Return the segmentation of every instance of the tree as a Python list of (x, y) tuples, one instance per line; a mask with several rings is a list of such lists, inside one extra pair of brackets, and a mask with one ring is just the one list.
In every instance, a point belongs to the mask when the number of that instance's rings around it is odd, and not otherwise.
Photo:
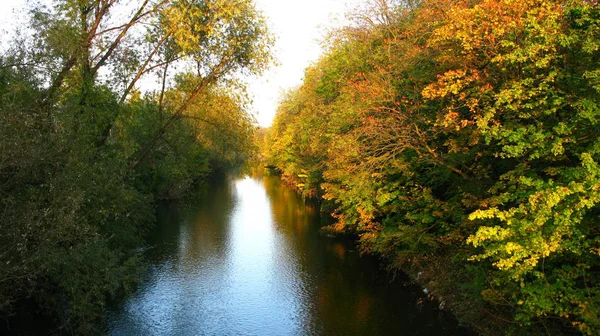
[[(155, 199), (180, 196), (192, 182), (202, 181), (211, 171), (241, 162), (252, 138), (253, 120), (247, 112), (241, 86), (232, 84), (240, 73), (261, 71), (268, 63), (270, 39), (262, 18), (249, 1), (57, 0), (52, 8), (35, 8), (32, 12), (32, 36), (20, 35), (0, 57), (0, 240), (5, 249), (0, 254), (0, 314), (13, 314), (24, 301), (29, 301), (56, 321), (58, 331), (80, 334), (101, 333), (106, 303), (132, 290), (140, 270), (140, 254), (136, 251), (143, 243), (142, 235), (153, 221)], [(137, 85), (156, 71), (161, 81), (161, 90), (141, 92)], [(133, 8), (128, 16), (118, 15), (124, 7)]]

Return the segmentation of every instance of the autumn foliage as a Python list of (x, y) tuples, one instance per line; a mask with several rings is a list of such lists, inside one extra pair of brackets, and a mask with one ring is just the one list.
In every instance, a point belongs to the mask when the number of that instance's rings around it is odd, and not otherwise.
[(440, 296), (450, 286), (464, 294), (461, 302), (480, 302), (481, 314), (494, 321), (499, 330), (471, 320), (477, 330), (490, 334), (502, 332), (547, 333), (576, 332), (592, 335), (600, 333), (600, 136), (600, 9), (594, 1), (546, 0), (432, 0), (419, 2), (373, 1), (369, 7), (353, 15), (353, 24), (332, 34), (328, 53), (307, 71), (303, 85), (286, 95), (265, 143), (269, 163), (280, 168), (286, 178), (295, 181), (306, 193), (322, 195), (337, 221), (333, 229), (358, 234), (363, 251), (383, 255), (391, 264), (408, 269), (428, 269), (424, 264), (436, 262), (445, 265), (449, 276), (439, 275), (449, 286), (440, 286)]

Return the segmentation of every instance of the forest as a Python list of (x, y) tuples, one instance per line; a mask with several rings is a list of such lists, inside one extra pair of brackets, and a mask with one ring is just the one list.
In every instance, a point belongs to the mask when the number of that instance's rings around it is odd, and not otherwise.
[(332, 214), (336, 222), (324, 229), (331, 233), (357, 236), (361, 253), (379, 256), (391, 271), (407, 272), (467, 325), (483, 335), (600, 334), (600, 9), (597, 0), (372, 0), (349, 15), (349, 25), (329, 32), (323, 56), (306, 70), (303, 84), (285, 93), (272, 126), (257, 132), (243, 78), (261, 73), (271, 65), (273, 39), (265, 19), (250, 0), (52, 0), (48, 6), (36, 3), (0, 50), (0, 315), (6, 321), (28, 308), (50, 319), (56, 333), (84, 335), (101, 333), (107, 307), (133, 291), (143, 270), (144, 235), (152, 228), (158, 201), (176, 198), (212, 176), (256, 158), (279, 171), (283, 179), (305, 197), (320, 199), (322, 211)]
[(336, 223), (328, 227), (328, 231), (357, 235), (361, 252), (380, 256), (392, 270), (404, 269), (475, 330), (485, 335), (565, 335), (572, 334), (599, 335), (600, 327), (600, 8), (594, 0), (378, 0), (351, 15), (350, 25), (331, 32), (325, 42), (328, 51), (306, 71), (302, 85), (285, 93), (272, 126), (264, 131), (261, 146), (263, 160), (306, 197), (322, 198), (322, 211), (333, 213)]
[(270, 63), (272, 38), (261, 15), (250, 0), (53, 0), (48, 7), (39, 4), (29, 10), (27, 22), (22, 22), (0, 54), (0, 247), (0, 315), (4, 321), (30, 307), (40, 315), (50, 317), (55, 332), (80, 335), (101, 333), (106, 306), (135, 289), (142, 266), (140, 261), (144, 234), (153, 225), (157, 200), (177, 197), (196, 183), (245, 160), (256, 151), (253, 138), (256, 123), (246, 107), (249, 103), (241, 77), (261, 73)]

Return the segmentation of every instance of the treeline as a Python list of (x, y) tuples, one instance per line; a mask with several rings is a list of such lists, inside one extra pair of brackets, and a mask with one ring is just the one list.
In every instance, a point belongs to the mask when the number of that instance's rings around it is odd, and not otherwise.
[(363, 252), (379, 254), (393, 266), (411, 271), (432, 293), (484, 334), (600, 334), (600, 9), (596, 1), (568, 0), (451, 0), (393, 1), (377, 0), (351, 16), (353, 23), (330, 34), (327, 53), (306, 71), (303, 84), (285, 95), (264, 143), (267, 164), (278, 167), (286, 180), (296, 184), (305, 195), (322, 197), (338, 222), (328, 229), (357, 234)]
[[(141, 263), (139, 249), (143, 245), (142, 236), (153, 222), (155, 200), (180, 196), (192, 183), (207, 177), (211, 172), (238, 164), (253, 152), (254, 120), (246, 111), (247, 104), (242, 85), (235, 79), (241, 74), (259, 73), (270, 61), (269, 52), (271, 41), (262, 18), (250, 1), (192, 0), (54, 0), (50, 8), (39, 6), (30, 9), (30, 24), (22, 23), (0, 56), (0, 247), (0, 314), (6, 321), (23, 307), (33, 307), (40, 314), (54, 318), (55, 332), (74, 334), (100, 334), (107, 303), (127, 293), (135, 286)], [(140, 87), (154, 87), (141, 95)]]

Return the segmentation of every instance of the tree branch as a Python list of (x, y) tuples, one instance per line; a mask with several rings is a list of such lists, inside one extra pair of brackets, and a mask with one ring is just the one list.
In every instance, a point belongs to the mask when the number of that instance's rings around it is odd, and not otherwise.
[[(100, 67), (104, 65), (107, 60), (114, 51), (122, 39), (126, 34), (129, 29), (143, 16), (141, 14), (147, 4), (148, 4), (149, 0), (145, 0), (131, 20), (126, 24), (124, 28), (119, 34), (115, 40), (113, 41), (108, 49), (97, 63), (91, 70), (94, 75), (98, 71)], [(147, 11), (149, 12), (143, 13), (146, 15), (152, 11)], [(156, 8), (152, 10), (156, 10)]]
[(222, 74), (225, 67), (229, 62), (229, 59), (223, 58), (219, 64), (211, 73), (210, 75), (202, 79), (198, 86), (190, 96), (176, 111), (157, 132), (150, 142), (142, 151), (138, 158), (132, 162), (128, 168), (129, 173), (134, 169), (143, 161), (153, 148), (157, 142), (171, 125), (180, 117), (190, 104), (194, 102), (201, 92), (203, 92), (205, 88)]

